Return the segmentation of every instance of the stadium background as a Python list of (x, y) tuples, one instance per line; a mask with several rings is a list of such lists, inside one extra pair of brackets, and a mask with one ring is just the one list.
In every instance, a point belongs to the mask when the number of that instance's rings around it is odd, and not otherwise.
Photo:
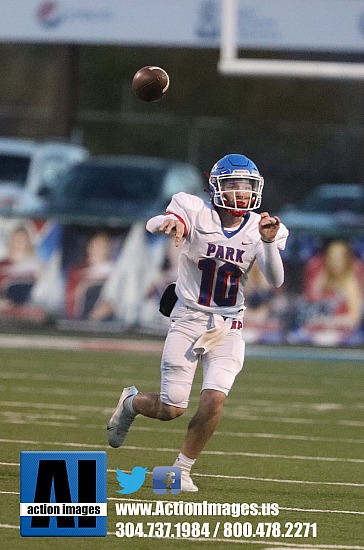
[[(0, 54), (2, 73), (0, 88), (0, 118), (2, 135), (43, 138), (58, 136), (80, 140), (94, 153), (147, 154), (189, 161), (207, 172), (215, 161), (228, 151), (243, 150), (255, 159), (266, 179), (265, 201), (274, 210), (305, 195), (319, 183), (362, 182), (364, 177), (363, 149), (364, 145), (363, 80), (262, 78), (224, 75), (218, 71), (219, 51), (219, 0), (189, 0), (190, 11), (172, 25), (185, 39), (183, 44), (176, 44), (163, 27), (164, 0), (152, 11), (153, 19), (149, 27), (143, 18), (143, 9), (149, 18), (148, 2), (124, 3), (125, 11), (134, 23), (131, 36), (115, 45), (115, 37), (93, 38), (91, 25), (87, 43), (82, 33), (86, 21), (75, 13), (73, 28), (71, 2), (45, 2), (32, 0), (26, 10), (17, 6), (17, 17), (9, 19), (15, 28), (28, 30), (29, 39), (18, 31), (15, 39), (6, 28), (0, 29)], [(346, 50), (325, 51), (320, 44), (303, 50), (298, 38), (292, 51), (277, 46), (277, 51), (258, 48), (240, 49), (240, 56), (360, 62), (364, 58), (362, 43), (352, 45), (348, 36)], [(172, 89), (162, 102), (146, 105), (134, 98), (130, 92), (131, 78), (138, 68), (151, 63), (160, 64), (169, 71)], [(68, 10), (69, 27), (78, 43), (65, 43), (68, 19), (57, 24), (57, 13)], [(335, 9), (345, 15), (345, 5), (362, 7), (360, 1), (343, 0)], [(89, 5), (89, 19), (100, 4), (94, 0), (79, 7), (85, 9)], [(340, 29), (322, 25), (322, 32), (338, 36)], [(195, 30), (195, 42), (190, 38), (191, 30)], [(360, 16), (352, 25), (361, 26)], [(315, 7), (308, 2), (307, 13)], [(307, 20), (302, 22), (302, 27), (310, 25)], [(117, 3), (110, 1), (105, 6), (112, 6)], [(199, 27), (206, 27), (206, 35)], [(47, 7), (48, 16), (42, 14)]]
[[(0, 135), (42, 139), (56, 136), (84, 144), (93, 154), (147, 154), (189, 161), (205, 172), (221, 155), (234, 150), (245, 152), (256, 161), (267, 179), (263, 202), (275, 212), (288, 203), (304, 197), (319, 183), (364, 182), (364, 109), (362, 81), (249, 78), (223, 76), (217, 72), (218, 47), (185, 47), (167, 45), (62, 43), (50, 38), (56, 30), (57, 10), (75, 8), (69, 0), (52, 2), (7, 0), (0, 7), (16, 28), (23, 28), (25, 12), (31, 28), (43, 21), (47, 42), (5, 34), (0, 44)], [(199, 497), (186, 495), (182, 499), (216, 502), (279, 502), (282, 521), (318, 522), (318, 539), (235, 540), (221, 537), (215, 540), (174, 540), (173, 548), (231, 548), (231, 544), (266, 549), (278, 548), (336, 550), (363, 550), (363, 391), (363, 354), (358, 341), (351, 350), (325, 344), (325, 350), (312, 346), (248, 345), (244, 370), (231, 393), (221, 424), (195, 469)], [(76, 320), (72, 328), (68, 319), (44, 323), (44, 309), (28, 307), (23, 317), (0, 315), (0, 406), (1, 442), (0, 527), (4, 548), (64, 549), (70, 546), (69, 539), (20, 539), (19, 534), (19, 452), (23, 450), (108, 450), (108, 535), (105, 540), (72, 539), (71, 548), (119, 548), (122, 543), (134, 550), (146, 547), (144, 540), (115, 538), (114, 502), (120, 501), (114, 468), (130, 471), (137, 464), (152, 468), (172, 461), (197, 401), (201, 372), (197, 376), (188, 413), (174, 423), (155, 424), (139, 417), (123, 449), (115, 452), (106, 446), (105, 427), (123, 385), (134, 384), (147, 391), (158, 388), (162, 338), (145, 339), (152, 325), (162, 332), (167, 328), (157, 311), (157, 293), (148, 303), (149, 324), (131, 333), (136, 311), (133, 303), (122, 302), (125, 325), (117, 323), (101, 332)], [(147, 64), (161, 64), (171, 75), (171, 90), (162, 102), (147, 106), (135, 100), (129, 90), (133, 72)], [(41, 226), (28, 224), (45, 259), (58, 250), (59, 227), (51, 222)], [(363, 61), (363, 50), (334, 52), (280, 51), (279, 57)], [(81, 250), (90, 234), (90, 227), (66, 227), (68, 246)], [(142, 227), (137, 223), (129, 237), (129, 254), (145, 246)], [(140, 279), (129, 271), (121, 284), (127, 283), (124, 299), (136, 296)], [(209, 23), (219, 0), (196, 0)], [(38, 288), (39, 296), (57, 300), (51, 268), (49, 285)], [(142, 502), (153, 499), (150, 474), (136, 498)], [(295, 241), (292, 255), (302, 254), (297, 268), (302, 267), (307, 249), (304, 242)], [(171, 548), (170, 540), (148, 539), (148, 548)], [(119, 249), (126, 236), (114, 230), (112, 236)], [(268, 51), (241, 52), (257, 57), (278, 54)], [(126, 8), (139, 10), (141, 0), (132, 0)], [(277, 343), (275, 330), (266, 344)], [(51, 14), (39, 20), (39, 8)], [(6, 232), (11, 230), (12, 222), (6, 219)], [(151, 3), (155, 11), (164, 1)], [(146, 272), (142, 254), (139, 267)], [(135, 255), (124, 258), (127, 266)], [(2, 233), (1, 247), (7, 236)]]
[[(241, 151), (254, 159), (265, 177), (264, 207), (277, 214), (283, 206), (308, 196), (320, 183), (359, 183), (363, 181), (364, 120), (363, 79), (278, 78), (226, 75), (218, 71), (219, 55), (220, 2), (216, 0), (189, 0), (186, 10), (163, 1), (155, 11), (143, 0), (130, 4), (125, 12), (135, 23), (116, 36), (98, 31), (107, 20), (124, 14), (114, 1), (81, 3), (77, 11), (68, 0), (62, 2), (33, 0), (25, 7), (15, 2), (13, 14), (5, 9), (0, 35), (0, 55), (2, 70), (0, 86), (0, 135), (44, 140), (55, 137), (81, 143), (93, 154), (125, 154), (150, 155), (191, 162), (204, 174), (216, 160), (228, 152)], [(243, 2), (239, 19), (245, 41), (238, 54), (255, 58), (361, 62), (363, 58), (361, 2), (338, 3), (335, 8), (345, 26), (345, 7), (358, 9), (353, 33), (342, 38), (340, 25), (329, 29), (327, 34), (345, 42), (344, 46), (325, 47), (325, 24), (311, 43), (300, 36), (295, 26), (295, 42), (290, 50), (279, 44), (275, 50), (265, 46), (264, 37), (285, 16), (279, 0), (274, 1), (281, 11), (267, 17), (268, 4)], [(58, 252), (65, 257), (74, 237), (80, 257), (89, 231), (73, 234), (71, 229), (48, 226), (30, 227), (35, 245), (52, 274), (46, 276), (35, 301), (44, 311), (29, 309), (7, 313), (2, 309), (1, 324), (6, 327), (23, 317), (37, 321), (48, 320), (55, 313), (58, 329), (65, 326), (64, 320), (85, 318), (83, 313), (68, 314), (66, 284), (69, 265), (62, 264), (61, 283), (52, 279), (53, 268), (49, 261), (60, 242), (49, 237), (59, 231), (67, 233)], [(161, 327), (165, 332), (166, 324), (159, 320), (157, 309), (161, 283), (150, 300), (154, 280), (142, 281), (142, 266), (134, 266), (133, 276), (119, 284), (121, 296), (116, 329)], [(318, 230), (314, 237), (309, 238), (292, 236), (284, 258), (287, 268), (287, 300), (291, 290), (301, 294), (303, 284), (302, 269), (308, 259), (323, 249), (325, 242)], [(134, 97), (130, 89), (132, 76), (138, 68), (148, 64), (162, 65), (170, 75), (171, 89), (161, 103), (145, 104)], [(278, 315), (286, 319), (281, 327), (263, 325), (250, 333), (249, 340), (266, 343), (296, 342), (297, 338), (288, 334), (296, 325), (296, 312), (282, 308)], [(364, 341), (362, 322), (355, 337), (317, 339), (326, 345), (358, 345)], [(362, 285), (364, 243), (362, 231), (349, 237), (360, 265)], [(149, 247), (144, 234), (135, 245), (155, 256), (155, 248)], [(9, 226), (0, 230), (0, 248), (4, 257)], [(113, 234), (114, 244), (119, 251), (125, 235)], [(308, 3), (307, 19), (300, 27), (308, 27), (310, 10), (314, 13), (315, 3)], [(48, 299), (64, 284), (56, 305)], [(140, 289), (144, 283), (148, 305), (145, 310)], [(163, 15), (170, 17), (179, 14), (163, 29)], [(155, 280), (162, 269), (162, 261), (153, 267)], [(244, 20), (250, 20), (251, 29), (244, 29)], [(86, 323), (77, 324), (73, 327), (86, 329)], [(258, 38), (252, 46), (250, 38), (256, 34)], [(288, 23), (296, 24), (293, 12)], [(326, 8), (325, 0), (316, 5)]]
[[(117, 3), (109, 1), (102, 10), (96, 0), (75, 10), (70, 2), (45, 2), (33, 0), (25, 11), (17, 6), (17, 26), (12, 27), (15, 19), (4, 12), (3, 26), (0, 30), (0, 58), (3, 71), (0, 87), (0, 119), (2, 136), (28, 137), (43, 140), (53, 136), (82, 144), (93, 154), (130, 154), (159, 156), (193, 163), (203, 174), (226, 152), (241, 151), (254, 159), (265, 177), (264, 207), (277, 214), (285, 206), (305, 197), (321, 183), (359, 183), (363, 181), (364, 114), (363, 79), (278, 78), (226, 75), (218, 71), (220, 3), (216, 0), (191, 1), (183, 20), (175, 21), (176, 37), (160, 25), (169, 4), (161, 2), (158, 9), (148, 12), (148, 2), (141, 0), (127, 8), (144, 31), (139, 32), (136, 24), (128, 38), (96, 34)], [(43, 327), (56, 319), (56, 328), (88, 328), (104, 330), (106, 325), (66, 322), (85, 319), (84, 311), (71, 314), (65, 280), (70, 266), (62, 259), (61, 282), (54, 279), (54, 251), (67, 257), (67, 247), (74, 247), (82, 254), (91, 228), (79, 231), (48, 224), (40, 229), (30, 222), (28, 228), (48, 272), (35, 292), (35, 308), (11, 311), (2, 310), (1, 323), (5, 329), (24, 319)], [(107, 323), (107, 330), (144, 329), (148, 331), (157, 326), (160, 333), (166, 330), (166, 324), (159, 320), (157, 309), (162, 283), (175, 275), (172, 265), (169, 273), (163, 275), (163, 259), (160, 251), (160, 262), (146, 273), (136, 259), (127, 283), (120, 276), (118, 298), (120, 315), (116, 315), (116, 324)], [(295, 334), (300, 303), (289, 309), (273, 298), (271, 317), (280, 317), (258, 327), (246, 325), (248, 341), (268, 343), (322, 343), (326, 345), (362, 345), (364, 338), (363, 322), (354, 335), (313, 339)], [(278, 46), (276, 50), (253, 47), (249, 41), (254, 31), (247, 29), (246, 49), (239, 49), (239, 55), (254, 58), (267, 58), (361, 62), (363, 57), (361, 39), (347, 38), (346, 46), (329, 51), (317, 41), (303, 49), (299, 42), (290, 50)], [(292, 236), (285, 257), (287, 277), (285, 302), (295, 303), (304, 287), (303, 267), (310, 258), (323, 250), (326, 242), (319, 229), (314, 236)], [(147, 64), (162, 65), (171, 77), (171, 90), (161, 102), (145, 104), (134, 97), (130, 91), (131, 78), (138, 68)], [(349, 241), (361, 265), (360, 285), (363, 281), (364, 237), (357, 229)], [(113, 233), (113, 242), (117, 251), (112, 259), (125, 276), (126, 270), (118, 254), (126, 236)], [(146, 251), (149, 265), (155, 258), (155, 247), (135, 230), (140, 239), (133, 244)], [(6, 223), (1, 229), (0, 254), (4, 257), (8, 234), (14, 225)], [(244, 29), (244, 17), (267, 24), (257, 4), (255, 15), (247, 8), (240, 23)], [(95, 36), (83, 34), (88, 24), (95, 24)], [(142, 16), (143, 10), (154, 18), (148, 27)], [(342, 2), (336, 10), (352, 9), (355, 4)], [(58, 230), (67, 236), (50, 239)], [(67, 41), (67, 32), (73, 33), (73, 42)], [(362, 29), (360, 11), (356, 27)], [(331, 30), (340, 37), (340, 27)], [(330, 235), (340, 240), (342, 234)], [(191, 39), (191, 26), (196, 34)]]

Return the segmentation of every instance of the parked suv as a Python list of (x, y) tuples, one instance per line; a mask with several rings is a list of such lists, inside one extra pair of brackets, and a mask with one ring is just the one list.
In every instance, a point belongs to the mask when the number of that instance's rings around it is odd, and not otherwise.
[(58, 177), (73, 164), (86, 158), (90, 155), (84, 147), (73, 144), (54, 141), (41, 142), (15, 138), (0, 138), (0, 209), (10, 209), (18, 204), (31, 205), (34, 197), (40, 196), (53, 186)]
[(58, 177), (57, 185), (49, 191), (48, 196), (38, 199), (38, 206), (22, 210), (22, 215), (39, 219), (54, 218), (67, 223), (85, 222), (100, 225), (128, 226), (139, 220), (145, 220), (154, 215), (163, 213), (172, 195), (180, 191), (203, 196), (203, 179), (196, 167), (187, 163), (160, 158), (140, 156), (95, 156), (75, 165)]
[(296, 204), (292, 205), (286, 205), (279, 214), (282, 221), (292, 231), (304, 233), (320, 233), (321, 235), (332, 236), (345, 235), (349, 237), (357, 233), (361, 234), (364, 226), (364, 184), (358, 183), (339, 183), (335, 184), (323, 184), (319, 185), (308, 195), (302, 200)]

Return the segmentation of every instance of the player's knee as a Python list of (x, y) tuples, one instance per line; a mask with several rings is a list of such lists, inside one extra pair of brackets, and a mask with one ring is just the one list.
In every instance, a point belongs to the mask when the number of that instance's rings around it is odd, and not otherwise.
[(191, 383), (183, 383), (176, 381), (171, 380), (162, 390), (160, 396), (161, 401), (165, 404), (169, 404), (170, 407), (177, 409), (176, 416), (180, 416), (188, 406), (189, 397), (191, 389)]
[(221, 391), (207, 389), (202, 391), (200, 402), (199, 410), (200, 414), (203, 414), (207, 416), (212, 416), (217, 413), (221, 412), (226, 398), (226, 394)]
[(171, 405), (166, 404), (161, 402), (159, 419), (163, 421), (167, 421), (172, 420), (184, 414), (185, 410), (185, 409)]

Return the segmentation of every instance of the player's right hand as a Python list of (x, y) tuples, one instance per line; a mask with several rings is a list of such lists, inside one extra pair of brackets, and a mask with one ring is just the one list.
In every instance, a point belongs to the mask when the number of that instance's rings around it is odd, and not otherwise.
[(160, 227), (159, 230), (167, 235), (174, 235), (175, 239), (175, 244), (177, 248), (180, 243), (184, 233), (184, 224), (180, 221), (175, 219), (167, 218)]

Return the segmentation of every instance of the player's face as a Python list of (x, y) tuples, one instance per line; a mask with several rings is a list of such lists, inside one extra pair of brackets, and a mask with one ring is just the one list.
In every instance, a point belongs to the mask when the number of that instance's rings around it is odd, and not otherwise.
[(252, 196), (252, 186), (251, 182), (247, 179), (237, 178), (228, 178), (220, 180), (220, 184), (222, 192), (222, 197), (226, 206), (238, 208), (246, 208), (249, 206)]

